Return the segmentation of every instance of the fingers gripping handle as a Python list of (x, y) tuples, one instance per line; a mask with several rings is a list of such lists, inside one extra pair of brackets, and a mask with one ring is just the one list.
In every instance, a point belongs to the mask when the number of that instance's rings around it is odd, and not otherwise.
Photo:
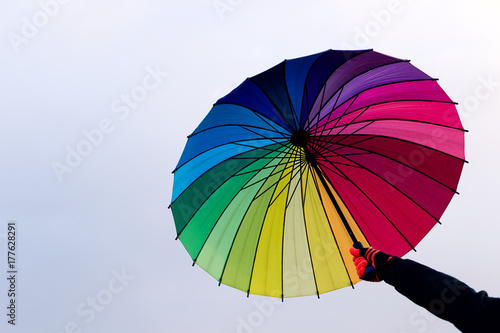
[[(379, 281), (378, 277), (377, 276), (375, 268), (370, 264), (368, 263), (369, 264), (365, 267), (363, 276), (362, 278), (369, 281)], [(360, 249), (364, 248), (364, 247), (361, 242), (357, 241), (353, 243), (353, 248), (360, 250)]]

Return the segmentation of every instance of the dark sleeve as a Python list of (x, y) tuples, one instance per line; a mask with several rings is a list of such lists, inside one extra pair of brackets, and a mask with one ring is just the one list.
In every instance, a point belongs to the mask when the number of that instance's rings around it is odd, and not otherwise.
[(415, 303), (425, 308), (435, 315), (452, 323), (463, 332), (500, 332), (500, 299), (489, 297), (485, 291), (477, 292), (464, 283), (453, 277), (427, 267), (411, 260), (394, 257), (386, 263), (384, 278), (385, 282), (395, 287), (395, 289)]

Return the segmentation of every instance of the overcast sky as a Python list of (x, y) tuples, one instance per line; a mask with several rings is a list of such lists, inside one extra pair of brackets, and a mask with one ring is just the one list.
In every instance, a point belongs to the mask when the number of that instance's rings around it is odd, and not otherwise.
[(355, 289), (345, 288), (317, 297), (289, 299), (282, 303), (270, 298), (246, 295), (227, 286), (217, 287), (217, 281), (192, 263), (181, 243), (175, 240), (174, 222), (167, 207), (170, 202), (174, 169), (188, 136), (207, 113), (213, 103), (244, 80), (287, 58), (294, 58), (331, 49), (374, 49), (379, 52), (407, 60), (434, 78), (457, 103), (464, 126), (469, 132), (466, 137), (466, 164), (456, 195), (438, 226), (407, 256), (462, 279), (473, 287), (500, 297), (498, 253), (499, 158), (500, 52), (500, 4), (494, 0), (460, 1), (401, 0), (339, 1), (199, 0), (189, 1), (129, 0), (113, 1), (73, 0), (1, 1), (0, 7), (0, 276), (8, 277), (6, 236), (9, 221), (16, 221), (16, 326), (8, 324), (9, 280), (0, 279), (0, 332), (187, 332), (227, 333), (234, 332), (386, 332), (407, 333), (456, 332), (453, 326), (431, 316), (383, 283), (358, 283)]

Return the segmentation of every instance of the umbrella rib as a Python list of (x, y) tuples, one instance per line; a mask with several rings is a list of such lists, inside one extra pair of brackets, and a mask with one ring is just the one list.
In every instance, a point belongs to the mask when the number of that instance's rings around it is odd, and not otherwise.
[[(256, 171), (271, 169), (273, 169), (278, 166), (285, 165), (288, 163), (286, 162), (281, 162), (275, 165), (269, 166), (268, 166), (255, 170), (251, 170), (244, 172), (239, 173), (235, 176), (239, 176), (255, 172)], [(265, 180), (266, 179), (262, 179), (250, 184), (243, 187), (242, 186), (242, 190), (243, 190), (252, 186)], [(273, 159), (275, 160), (279, 158), (280, 158), (283, 160), (288, 157), (286, 156), (275, 156), (277, 157)], [(272, 173), (268, 176), (272, 176), (276, 175), (275, 173), (271, 172)]]
[[(410, 246), (414, 249), (413, 245), (409, 242), (406, 238), (392, 222), (377, 205), (373, 202), (371, 198), (366, 195), (358, 186), (337, 167), (337, 163), (334, 163), (328, 160), (324, 160), (328, 163), (326, 164), (321, 164), (322, 167), (327, 169), (331, 171), (341, 177), (353, 184), (359, 191), (365, 195), (365, 196), (393, 226), (400, 234)], [(358, 168), (367, 169), (355, 162), (348, 159), (350, 161), (358, 165)], [(335, 171), (326, 165), (330, 165), (334, 168), (338, 170), (338, 172)], [(338, 193), (331, 182), (330, 183), (330, 184), (334, 189), (337, 193)], [(342, 198), (339, 199), (342, 200)], [(345, 202), (344, 205), (345, 207)]]
[[(355, 168), (361, 168), (361, 167), (354, 165), (346, 163), (338, 162), (333, 162), (337, 165), (343, 165)], [(336, 156), (343, 157), (341, 156), (356, 155), (367, 155), (370, 153), (357, 153), (359, 154), (354, 154), (338, 155)], [(318, 162), (323, 161), (329, 161), (325, 158), (318, 158), (317, 160)]]
[[(289, 175), (292, 171), (287, 171), (287, 173), (284, 173), (280, 178), (280, 179), (273, 184), (272, 184), (273, 186), (278, 184), (283, 178)], [(284, 190), (286, 188), (283, 188), (278, 194), (270, 203), (271, 206), (274, 203)], [(269, 187), (256, 197), (257, 198), (259, 198), (261, 196), (271, 188), (271, 186)], [(292, 178), (293, 180), (293, 177)]]
[[(331, 115), (332, 115), (333, 111), (336, 107), (336, 105), (338, 101), (343, 90), (343, 86), (342, 86), (333, 107), (332, 108), (327, 117), (328, 117), (328, 120)], [(318, 119), (316, 123), (314, 128), (319, 129), (320, 118), (321, 112), (318, 112)], [(328, 121), (327, 120), (323, 126), (323, 131), (325, 130), (328, 123)], [(308, 132), (317, 132), (312, 130), (311, 130)], [(356, 95), (356, 99), (357, 97), (359, 95)], [(338, 124), (338, 121), (337, 122)]]
[[(281, 295), (282, 303), (284, 300), (284, 253), (285, 239), (286, 217), (286, 213), (288, 209), (289, 204), (290, 200), (285, 200), (285, 207), (283, 217), (283, 225), (281, 241)], [(296, 175), (301, 175), (301, 168), (294, 176), (293, 172), (295, 169), (295, 164), (297, 164), (297, 155), (299, 155), (299, 169), (302, 160), (301, 156), (301, 152), (299, 148), (298, 148), (293, 151), (298, 151), (299, 154), (296, 153), (294, 161), (290, 172), (292, 173), (291, 177), (289, 185)], [(293, 197), (297, 188), (300, 183), (298, 179), (297, 184), (293, 190), (292, 194), (290, 196), (290, 191), (287, 192), (287, 197)], [(271, 206), (282, 192), (283, 188), (273, 201), (272, 200)], [(291, 186), (286, 186), (287, 189)]]
[[(354, 133), (349, 134), (349, 136), (354, 135), (356, 135), (354, 134), (367, 126), (371, 124), (372, 123), (369, 123), (364, 126), (360, 128), (353, 132)], [(325, 150), (329, 152), (330, 152), (330, 150), (323, 145), (320, 145), (318, 146)], [(325, 139), (319, 142), (323, 143), (321, 144), (325, 144), (328, 142), (332, 142), (326, 140), (326, 136), (325, 135)], [(348, 137), (348, 135), (346, 135), (337, 142), (337, 143), (340, 142)], [(367, 110), (365, 109), (363, 112), (364, 112)], [(341, 129), (340, 133), (343, 129)], [(334, 151), (331, 151), (332, 152), (334, 153)], [(315, 139), (314, 141), (316, 141)], [(345, 127), (344, 128), (345, 130)]]
[[(198, 257), (201, 253), (216, 226), (222, 216), (223, 216), (227, 209), (231, 204), (234, 200), (236, 196), (234, 196), (225, 207), (221, 213), (220, 214), (209, 233), (208, 234), (195, 258), (194, 259), (193, 266), (196, 262)], [(254, 171), (256, 176), (259, 173), (260, 169)], [(244, 188), (251, 180), (250, 178), (245, 185)], [(264, 183), (260, 186), (262, 187), (265, 183)]]
[[(429, 81), (438, 81), (434, 78), (426, 78), (424, 79), (419, 79), (405, 80), (380, 84), (376, 86), (370, 87), (356, 93), (355, 95), (359, 95), (372, 89), (378, 88), (390, 85), (394, 85), (404, 83), (416, 82)], [(419, 101), (428, 102), (443, 103), (452, 104), (456, 105), (458, 103), (451, 101), (436, 100), (420, 99), (401, 99), (403, 100), (384, 101), (367, 105), (368, 106), (389, 103), (393, 102), (412, 101)], [(348, 102), (352, 97), (351, 97), (336, 107), (337, 108), (341, 107), (343, 104)], [(325, 115), (320, 121), (326, 117)], [(320, 113), (322, 111), (317, 111)], [(356, 109), (352, 111), (356, 111)], [(330, 114), (331, 112), (327, 113)], [(365, 107), (367, 106), (362, 106)]]
[[(325, 104), (320, 104), (319, 110), (318, 112), (319, 114), (321, 110), (337, 93), (341, 94), (341, 89), (343, 90), (344, 87), (355, 79), (362, 75), (374, 70), (382, 67), (399, 63), (409, 62), (409, 60), (396, 59), (398, 60), (388, 63), (382, 64), (372, 68), (366, 70), (357, 74), (341, 85), (327, 100)], [(358, 94), (367, 90), (372, 89), (377, 87), (379, 86), (374, 86), (357, 93)], [(326, 82), (324, 82), (323, 86), (324, 88), (327, 82), (330, 77), (329, 77)], [(313, 104), (313, 107), (318, 97), (319, 96), (316, 96), (315, 101)], [(406, 82), (404, 81), (399, 81), (397, 82), (391, 82), (393, 83)], [(409, 82), (413, 81), (417, 81), (415, 80), (408, 80)], [(310, 126), (310, 123), (308, 123), (307, 127)], [(386, 84), (382, 84), (381, 86), (385, 85)], [(391, 83), (386, 83), (389, 84)]]
[[(300, 184), (300, 182), (299, 180), (292, 191), (292, 195), (291, 193), (290, 198), (294, 196), (297, 189)], [(299, 159), (299, 167), (301, 168), (302, 166), (305, 162), (302, 161), (302, 158), (300, 154)], [(299, 175), (300, 177), (301, 173), (300, 172), (296, 172), (298, 173), (292, 174), (292, 179), (298, 176)], [(286, 210), (289, 206), (290, 202), (290, 200), (287, 200), (286, 203)], [(293, 172), (293, 167), (292, 170), (291, 172)]]
[[(372, 137), (357, 142), (352, 144), (346, 145), (338, 144), (343, 146), (333, 150), (323, 147), (327, 152), (335, 153), (335, 151), (346, 147), (352, 147), (361, 150), (365, 151), (366, 153), (338, 154), (336, 155), (341, 157), (348, 156), (361, 155), (368, 154), (373, 154), (389, 159), (413, 170), (419, 173), (441, 185), (447, 188), (458, 195), (460, 193), (451, 187), (413, 167), (403, 162), (379, 153), (360, 148), (353, 145), (367, 140), (372, 139), (378, 137), (384, 137), (386, 136), (372, 136)], [(398, 139), (396, 138), (386, 137), (387, 138), (409, 143), (417, 145), (428, 149), (437, 152), (444, 154), (450, 157), (453, 157), (461, 161), (465, 161), (459, 158), (436, 149), (426, 146), (409, 141)], [(367, 169), (355, 162), (357, 165), (355, 166), (343, 163), (339, 163), (335, 162), (336, 164), (349, 166), (359, 168)], [(329, 162), (326, 158), (324, 159), (317, 159)], [(351, 159), (345, 158), (352, 162), (354, 162)]]
[[(334, 153), (338, 150), (348, 147), (354, 147), (355, 144), (358, 144), (365, 141), (371, 140), (377, 137), (377, 136), (372, 135), (370, 136), (362, 139), (356, 142), (355, 142), (348, 144), (339, 144), (340, 147), (334, 149), (330, 149), (325, 147), (322, 148), (330, 152)], [(331, 140), (325, 141), (327, 140), (323, 141), (326, 143), (326, 142), (334, 144), (337, 144), (337, 142), (333, 143)], [(345, 139), (344, 137), (343, 139), (339, 140), (339, 142), (344, 139)], [(357, 148), (360, 149), (362, 148)]]
[[(328, 225), (336, 245), (339, 250), (339, 253), (344, 264), (344, 266), (345, 270), (350, 282), (351, 285), (354, 289), (354, 284), (347, 269), (347, 263), (343, 255), (342, 256), (342, 251), (340, 251), (340, 247), (336, 236), (330, 223), (329, 222), (328, 216), (323, 198), (320, 194), (319, 196), (320, 200), (323, 210), (328, 221)], [(313, 177), (313, 180), (315, 184), (316, 188), (319, 188), (319, 185), (317, 177), (316, 173), (312, 173)], [(351, 216), (353, 219), (355, 218)], [(327, 190), (326, 188), (325, 191)]]
[(280, 109), (269, 96), (266, 91), (263, 90), (257, 83), (252, 80), (252, 78), (248, 78), (247, 80), (249, 80), (256, 85), (267, 98), (269, 101), (274, 107), (276, 112), (281, 116), (282, 120), (286, 123), (290, 130), (293, 130), (294, 128), (285, 117)]
[[(464, 162), (468, 162), (465, 160), (457, 157), (450, 154), (433, 148), (425, 145), (405, 140), (396, 138), (389, 137), (378, 135), (372, 135), (372, 136), (350, 144), (346, 145), (341, 144), (340, 142), (352, 134), (345, 135), (341, 140), (334, 143), (343, 146), (332, 150), (325, 147), (322, 147), (326, 150), (333, 153), (337, 150), (347, 147), (355, 147), (353, 148), (364, 150), (370, 153), (376, 154), (383, 157), (388, 158), (387, 156), (370, 151), (368, 151), (362, 148), (357, 147), (353, 146), (364, 141), (370, 140), (377, 137), (385, 137), (391, 139), (409, 143), (416, 145), (441, 153), (459, 160)], [(433, 178), (423, 173), (422, 174), (431, 179), (448, 188), (457, 194), (460, 194), (456, 190)], [(354, 154), (343, 154), (338, 156), (345, 156), (352, 155)], [(458, 128), (455, 128), (449, 127), (453, 129), (462, 130)], [(326, 136), (324, 142), (332, 142), (330, 141), (326, 141)], [(406, 166), (413, 169), (413, 168), (403, 163)], [(399, 162), (391, 158), (389, 159)], [(415, 170), (419, 172), (421, 171)], [(355, 132), (351, 133), (354, 134)]]
[[(238, 126), (247, 131), (262, 137), (262, 139), (270, 140), (276, 143), (283, 145), (282, 141), (275, 141), (275, 138), (269, 138), (260, 133), (254, 131), (249, 129), (242, 125), (238, 125)], [(279, 140), (283, 140), (283, 139), (287, 140), (287, 137), (283, 136), (283, 138)], [(243, 140), (241, 141), (245, 141), (247, 140)]]
[[(311, 70), (317, 62), (321, 57), (321, 56), (316, 59), (315, 60), (308, 71), (305, 81), (305, 86), (304, 93), (306, 101), (306, 112), (309, 113), (308, 106), (308, 97), (306, 93), (307, 89), (307, 82), (309, 78), (311, 71)], [(365, 53), (373, 51), (373, 49), (366, 49), (351, 58), (347, 59), (346, 57), (346, 61), (339, 66), (339, 67), (343, 65), (349, 61)], [(325, 82), (323, 82), (322, 87), (325, 87), (326, 84), (332, 75), (338, 68), (332, 71), (325, 80)], [(309, 118), (306, 118), (303, 128), (307, 129), (309, 127), (310, 123), (310, 122)], [(318, 98), (317, 94), (314, 98), (313, 105), (312, 103), (311, 108), (314, 104), (314, 101)], [(317, 93), (319, 94), (322, 91), (320, 90), (321, 91)], [(332, 51), (331, 48), (329, 51)], [(341, 88), (343, 88), (343, 84)]]
[[(284, 257), (285, 234), (286, 220), (286, 212), (288, 208), (290, 200), (289, 202), (288, 198), (293, 197), (297, 188), (301, 181), (297, 181), (297, 184), (290, 195), (290, 191), (287, 192), (287, 200), (285, 202), (285, 206), (283, 218), (283, 228), (281, 240), (282, 251), (281, 252), (281, 295), (282, 303), (284, 300), (284, 264), (283, 266), (284, 261), (283, 257)], [(290, 172), (292, 175), (289, 184), (296, 176), (301, 174), (300, 170), (294, 174), (292, 173), (295, 169), (295, 164), (297, 164), (297, 158), (295, 158)], [(272, 205), (276, 199), (280, 196), (284, 189), (286, 188), (290, 189), (290, 186), (285, 186), (280, 192), (271, 203), (270, 205)], [(299, 156), (299, 169), (301, 162), (301, 156)], [(293, 151), (299, 151), (298, 147), (297, 149)]]
[[(463, 132), (466, 132), (466, 130), (452, 126), (441, 124), (431, 122), (427, 121), (412, 119), (390, 118), (380, 118), (367, 120), (355, 121), (361, 114), (365, 112), (368, 108), (365, 109), (365, 110), (348, 123), (340, 126), (343, 127), (340, 132), (334, 135), (339, 135), (342, 130), (351, 125), (360, 124), (367, 122), (373, 122), (371, 123), (382, 121), (395, 121), (415, 123), (425, 124), (430, 125), (456, 130)], [(331, 136), (331, 131), (336, 127), (332, 127), (329, 131), (329, 133), (324, 135), (320, 135), (320, 137), (326, 137)], [(314, 132), (317, 133), (319, 132)]]
[[(285, 189), (285, 186), (278, 194), (270, 204), (271, 205), (273, 204)], [(291, 170), (284, 175), (280, 180), (286, 176), (293, 172), (293, 165), (291, 169)], [(295, 178), (297, 175), (298, 174), (293, 175), (292, 173), (291, 180)], [(287, 200), (285, 208), (286, 207), (287, 208), (289, 203)], [(296, 188), (292, 191), (294, 192)], [(292, 194), (293, 196), (293, 193)]]
[[(307, 242), (309, 257), (311, 264), (311, 269), (312, 269), (315, 286), (317, 297), (320, 298), (319, 293), (317, 282), (316, 273), (314, 268), (314, 264), (311, 252), (310, 242), (309, 239), (307, 227), (305, 214), (304, 209), (302, 209), (304, 225), (305, 234)], [(304, 188), (305, 187), (303, 195), (301, 196), (302, 202), (302, 207), (306, 206), (305, 205), (305, 200), (307, 193), (307, 185), (309, 180), (309, 176), (312, 172), (309, 168), (309, 172), (303, 171), (307, 174)], [(300, 167), (300, 171), (302, 174), (302, 168), (305, 168), (304, 169), (308, 167), (308, 163), (301, 163)]]
[[(283, 133), (274, 127), (272, 123), (276, 123), (270, 119), (266, 117), (260, 113), (256, 111), (252, 110), (252, 112), (256, 115), (263, 121), (284, 137), (286, 137), (290, 135), (286, 133)], [(286, 131), (286, 130), (284, 127), (283, 129)]]
[[(336, 124), (330, 129), (328, 133), (324, 138), (325, 139), (319, 139), (320, 143), (326, 143), (327, 141), (327, 137), (331, 135), (331, 133), (336, 126), (340, 121), (341, 117), (342, 119), (342, 114), (341, 116), (337, 118)], [(353, 122), (351, 121), (352, 122), (345, 125), (341, 125), (343, 126), (340, 130), (336, 135), (339, 135), (342, 131), (346, 129), (348, 125), (349, 125)], [(368, 108), (368, 107), (365, 109), (353, 119), (353, 121), (363, 114)], [(352, 102), (346, 110), (347, 111), (352, 105), (359, 95), (356, 95), (353, 100)], [(351, 134), (357, 133), (356, 132), (358, 131), (356, 131)], [(326, 124), (325, 122), (325, 126), (326, 128)]]
[[(214, 104), (214, 106), (219, 105), (233, 105), (248, 109), (250, 111), (260, 118), (263, 121), (271, 127), (278, 133), (283, 134), (281, 135), (286, 136), (287, 135), (283, 133), (277, 129), (272, 125), (277, 123), (273, 121), (273, 120), (265, 116), (256, 110), (252, 109), (247, 106), (233, 102), (230, 103), (223, 103), (217, 104), (219, 103)], [(287, 125), (289, 126), (288, 122)], [(283, 129), (287, 130), (284, 128), (283, 128)], [(289, 130), (291, 129), (290, 127)]]
[[(341, 126), (344, 127), (340, 129), (339, 133), (335, 134), (338, 135), (342, 132), (342, 131), (346, 129), (348, 125), (350, 125), (357, 119), (365, 112), (370, 108), (368, 107), (367, 107), (359, 113), (355, 118), (348, 123), (344, 125)], [(336, 127), (342, 118), (343, 116), (344, 118), (345, 114), (344, 112), (342, 115), (337, 118), (336, 117), (336, 122), (334, 126), (329, 130), (328, 135), (328, 136), (331, 135), (332, 132), (335, 127), (336, 129)], [(352, 105), (359, 95), (356, 95), (352, 102), (346, 110), (347, 111)], [(326, 123), (325, 126), (326, 128)]]
[[(337, 142), (340, 142), (345, 139), (349, 136), (354, 135), (361, 130), (365, 128), (373, 123), (373, 121), (369, 121), (368, 123), (363, 126), (350, 133), (347, 135), (346, 135), (341, 139)], [(320, 141), (320, 143), (324, 144), (331, 141), (326, 141), (326, 139), (324, 140), (320, 140)], [(314, 142), (315, 142), (319, 141), (317, 138), (318, 137), (312, 137), (316, 139), (310, 140)], [(317, 144), (324, 149), (326, 149), (324, 146)], [(339, 133), (347, 127), (347, 126), (342, 129), (341, 129)], [(339, 135), (338, 133), (337, 135)]]
[[(239, 142), (259, 141), (264, 139), (261, 138), (254, 138), (252, 139), (248, 139), (233, 141), (228, 142), (224, 143), (211, 147), (208, 149), (204, 151), (198, 153), (191, 157), (191, 158), (180, 165), (173, 170), (172, 173), (176, 172), (181, 168), (194, 159), (211, 150), (217, 148), (222, 147), (226, 145), (232, 145), (230, 144), (243, 146), (244, 145)], [(283, 145), (283, 143), (278, 141), (273, 140), (275, 139), (268, 139), (270, 138), (266, 139), (272, 141), (276, 144)], [(260, 149), (262, 147), (250, 146), (252, 145), (247, 145), (247, 147), (251, 147), (256, 149)]]
[[(232, 157), (232, 159), (250, 160), (254, 160), (256, 158), (254, 157)], [(187, 188), (181, 192), (173, 202), (172, 201), (168, 207), (169, 209), (177, 200), (187, 189)], [(200, 177), (204, 175), (211, 170), (216, 167), (222, 164), (224, 161), (221, 162), (215, 165), (210, 169), (203, 173)], [(275, 150), (272, 150), (268, 148), (256, 148), (256, 150), (265, 150), (271, 152), (275, 152)], [(182, 167), (182, 166), (173, 171), (173, 173)], [(264, 156), (260, 157), (259, 158), (259, 159), (264, 158)], [(177, 237), (178, 238), (179, 234)]]
[[(250, 204), (246, 210), (244, 217), (241, 220), (232, 242), (231, 246), (228, 252), (219, 280), (219, 286), (222, 281), (223, 276), (225, 272), (229, 258), (235, 243), (237, 237), (236, 236), (239, 232), (245, 216), (247, 215), (250, 208)], [(263, 227), (264, 222), (263, 221), (261, 228), (258, 239), (256, 247), (256, 251), (257, 251), (259, 240), (260, 242), (260, 237)], [(263, 191), (265, 192), (269, 190), (270, 188), (275, 187), (274, 192), (276, 188), (277, 183), (274, 183), (265, 190)], [(253, 202), (262, 195), (257, 192), (252, 201)], [(252, 274), (251, 274), (249, 282), (249, 287), (247, 291), (247, 297), (249, 293)], [(255, 254), (254, 256), (254, 262), (252, 266), (254, 265), (255, 261)], [(272, 205), (268, 205), (267, 210), (270, 206)], [(262, 184), (261, 188), (262, 190), (262, 186), (266, 184)], [(251, 272), (253, 273), (253, 266)], [(281, 162), (280, 165), (284, 165)], [(280, 179), (282, 179), (281, 176)]]
[[(454, 102), (433, 101), (429, 100), (423, 100), (408, 99), (404, 100), (398, 100), (371, 104), (363, 107), (365, 109), (359, 113), (359, 114), (346, 124), (341, 125), (343, 131), (347, 126), (360, 123), (365, 121), (357, 122), (355, 121), (372, 106), (390, 103), (409, 102), (418, 102), (441, 103), (446, 103), (450, 104)], [(418, 122), (452, 129), (459, 130), (465, 132), (469, 132), (461, 127), (456, 127), (448, 125), (440, 124), (418, 120), (411, 119), (385, 118), (377, 118), (370, 121), (389, 120), (403, 121), (414, 122)], [(330, 136), (332, 131), (335, 129), (340, 120), (344, 116), (348, 114), (345, 112), (337, 118), (336, 124), (330, 128), (328, 134), (318, 135), (319, 136), (325, 136), (326, 141), (326, 136)], [(313, 131), (312, 133), (316, 134), (320, 133), (325, 130), (329, 120), (325, 124), (323, 131)], [(349, 114), (362, 109), (358, 108), (360, 109), (352, 110)], [(340, 133), (334, 134), (339, 136)]]
[(333, 162), (327, 161), (326, 160), (327, 164), (321, 164), (321, 167), (326, 169), (334, 173), (338, 176), (347, 180), (350, 180), (342, 174), (341, 174), (329, 166), (334, 166)]
[[(399, 163), (417, 172), (434, 181), (447, 188), (453, 192), (459, 194), (456, 190), (451, 187), (432, 177), (424, 173), (401, 161), (398, 161), (390, 157), (371, 151), (361, 148), (353, 146), (354, 144), (358, 144), (369, 139), (372, 139), (376, 137), (383, 137), (381, 136), (373, 136), (369, 138), (353, 143), (349, 145), (343, 145), (339, 143), (348, 136), (346, 136), (334, 144), (342, 145), (343, 146), (335, 149), (336, 150), (331, 150), (325, 147), (322, 148), (329, 152), (335, 153), (335, 151), (346, 147), (353, 147), (360, 150), (366, 151), (368, 153), (346, 154), (336, 154), (341, 157), (348, 156), (366, 154), (375, 154), (391, 160), (395, 162)], [(404, 142), (408, 142), (438, 152), (445, 154), (449, 156), (453, 156), (433, 148), (422, 145), (412, 142), (394, 138), (390, 138), (392, 139)], [(358, 164), (357, 166), (355, 166), (343, 163), (337, 163), (335, 164), (343, 165), (360, 168), (366, 168)], [(326, 159), (319, 159), (330, 162)], [(349, 161), (353, 162), (350, 158)]]
[[(324, 130), (330, 120), (330, 117), (335, 109), (341, 94), (343, 90), (343, 87), (342, 87), (333, 107), (331, 108), (330, 112), (322, 118), (321, 117), (321, 109), (317, 114), (317, 120), (315, 124), (310, 128), (310, 132), (317, 132), (317, 129), (319, 129), (320, 125), (319, 126), (320, 121), (326, 117), (329, 119), (327, 120), (323, 126)], [(350, 108), (359, 95), (360, 94), (356, 94), (353, 99), (346, 111)], [(335, 122), (337, 123), (340, 121), (338, 120)], [(341, 115), (339, 118), (343, 117)], [(332, 119), (335, 120), (336, 118)]]
[[(343, 173), (345, 179), (347, 180), (361, 192), (374, 206), (386, 219), (394, 228), (413, 250), (415, 250), (414, 246), (411, 243), (404, 235), (399, 229), (386, 215), (373, 201), (359, 186), (342, 172), (337, 166), (332, 164), (332, 166), (336, 168), (342, 175)], [(330, 181), (330, 184), (334, 189), (338, 194), (338, 192)], [(343, 204), (347, 207), (345, 203), (343, 201), (340, 195), (339, 196), (340, 200), (342, 200)], [(360, 228), (361, 232), (363, 231)]]
[(300, 126), (299, 122), (301, 121), (297, 119), (295, 110), (292, 102), (291, 101), (290, 95), (289, 93), (287, 84), (286, 79), (286, 64), (287, 60), (285, 58), (285, 63), (283, 67), (283, 80), (285, 84), (284, 85), (287, 96), (288, 105), (289, 105), (294, 122), (294, 129), (298, 129)]
[(276, 128), (272, 127), (272, 129), (260, 126), (242, 124), (232, 123), (230, 124), (223, 124), (214, 126), (207, 128), (205, 128), (197, 132), (194, 132), (188, 136), (187, 137), (188, 139), (200, 134), (206, 132), (210, 130), (227, 127), (246, 127), (264, 130), (267, 131), (276, 133), (280, 135), (284, 138), (285, 138), (289, 135), (285, 133), (276, 129)]
[[(309, 111), (307, 108), (308, 108), (308, 101), (309, 101), (307, 92), (308, 92), (307, 80), (309, 76), (310, 70), (310, 68), (306, 76), (306, 80), (304, 82), (304, 87), (302, 99), (302, 106), (300, 118), (300, 129), (304, 129), (307, 128), (306, 124), (303, 125), (305, 126), (302, 125), (302, 121), (303, 113), (305, 113), (304, 116), (307, 116)], [(306, 118), (305, 121), (306, 123), (308, 122), (308, 118)], [(305, 104), (305, 109), (304, 106), (304, 102)], [(315, 63), (317, 60), (316, 58)]]
[[(373, 139), (378, 137), (382, 138), (386, 138), (403, 142), (408, 143), (428, 149), (441, 153), (450, 157), (466, 163), (468, 163), (468, 161), (462, 158), (458, 157), (446, 152), (418, 143), (388, 136), (378, 135), (370, 135), (371, 137), (367, 139), (364, 139), (360, 141), (347, 145), (342, 145), (345, 147), (341, 147), (334, 150), (340, 149), (346, 147), (350, 147), (361, 142), (369, 139)], [(363, 148), (359, 148), (357, 149), (361, 149)], [(333, 149), (332, 152), (334, 151)]]
[[(256, 258), (258, 249), (260, 244), (261, 237), (265, 222), (265, 217), (264, 218), (264, 220), (261, 226), (258, 238), (257, 239), (257, 243), (255, 249), (251, 271), (248, 287), (247, 293), (247, 297), (248, 297), (250, 292), (252, 279), (254, 271)], [(271, 207), (273, 203), (270, 203), (267, 207), (265, 216), (266, 216), (269, 209), (269, 207)], [(276, 191), (277, 186), (275, 186), (274, 189), (273, 196)], [(285, 216), (283, 213), (283, 223), (284, 225)], [(277, 195), (280, 196), (283, 190)], [(284, 189), (288, 188), (288, 186), (285, 186)], [(283, 289), (283, 284), (282, 287)]]
[[(434, 100), (428, 99), (419, 99), (410, 98), (406, 99), (399, 99), (395, 100), (385, 101), (374, 103), (359, 107), (359, 108), (355, 109), (348, 113), (345, 112), (337, 117), (340, 118), (346, 115), (357, 111), (363, 108), (367, 108), (380, 105), (393, 103), (410, 102), (418, 102), (435, 103), (439, 103), (457, 105), (458, 103), (451, 101)], [(465, 131), (463, 128), (450, 126), (449, 127)], [(421, 81), (435, 81), (435, 79), (429, 80), (431, 79), (426, 79), (428, 80), (418, 80)], [(320, 121), (331, 114), (331, 111), (329, 114), (324, 116)], [(413, 81), (403, 81), (406, 82), (415, 82)], [(355, 95), (358, 96), (359, 94)]]
[[(248, 147), (262, 150), (266, 150), (272, 152), (278, 151), (276, 150), (265, 148), (268, 146), (258, 147), (250, 145), (242, 144), (243, 143), (234, 142), (236, 143), (232, 143), (232, 144), (244, 147)], [(288, 144), (284, 144), (279, 142), (277, 142), (271, 146), (278, 145), (279, 145), (279, 148), (289, 148), (289, 142)], [(243, 159), (241, 160), (250, 159), (256, 159), (253, 157), (231, 157), (231, 159)], [(267, 157), (264, 156), (259, 158), (264, 159), (268, 158), (272, 159), (274, 157)], [(286, 155), (291, 153), (285, 152), (281, 152)]]
[[(356, 130), (349, 134), (349, 135), (353, 135), (368, 126), (375, 122), (372, 119), (371, 121), (367, 121), (367, 124), (360, 128)], [(334, 135), (336, 136), (341, 134), (351, 123), (344, 125), (343, 126), (337, 134)], [(358, 117), (368, 109), (367, 107), (366, 109), (362, 111), (362, 112)], [(331, 132), (334, 129), (331, 129), (328, 136), (330, 136)], [(346, 134), (345, 138), (341, 139), (340, 142), (348, 136)], [(326, 142), (326, 136), (325, 139), (323, 142)]]
[[(324, 53), (314, 60), (312, 64), (307, 71), (307, 73), (304, 82), (304, 87), (302, 95), (302, 105), (300, 117), (299, 122), (299, 128), (304, 129), (302, 128), (307, 128), (306, 124), (305, 123), (302, 127), (302, 113), (304, 113), (308, 114), (310, 110), (308, 110), (308, 104), (309, 100), (307, 92), (308, 90), (308, 85), (307, 83), (310, 77), (311, 70), (317, 63), (322, 56), (327, 53), (332, 51), (331, 49), (329, 50), (324, 52)], [(305, 121), (308, 122), (308, 118), (306, 118)], [(304, 108), (304, 104), (305, 102), (305, 106)]]
[[(219, 189), (227, 180), (231, 178), (232, 177), (228, 177), (228, 179), (222, 183), (217, 186), (214, 190), (200, 205), (195, 211), (192, 216), (196, 215), (199, 209), (217, 189)], [(177, 240), (189, 223), (188, 221), (184, 226), (179, 232), (176, 237)], [(177, 200), (177, 199), (181, 197), (183, 193), (188, 189), (186, 188), (169, 206), (170, 208)], [(253, 163), (250, 163), (238, 171), (235, 172), (232, 176), (233, 176), (246, 167), (247, 167)], [(203, 175), (204, 175), (211, 170), (217, 166), (218, 166), (222, 163), (220, 163), (216, 165), (211, 169), (206, 171)], [(277, 150), (275, 151), (270, 151), (268, 155), (272, 153), (279, 151)], [(257, 159), (262, 159), (262, 157), (261, 157)]]
[[(275, 165), (266, 167), (259, 169), (260, 170), (264, 170), (272, 168), (276, 169), (275, 167), (288, 164), (288, 161), (284, 162), (281, 162)], [(260, 182), (266, 181), (266, 179), (261, 179), (251, 184), (245, 185), (246, 186), (242, 187), (242, 190), (250, 187)], [(267, 177), (270, 177), (278, 174), (290, 168), (285, 167), (282, 171), (281, 169), (278, 173), (271, 172), (271, 174)], [(266, 189), (264, 192), (263, 192), (259, 195), (256, 198), (260, 197), (263, 193), (267, 191)], [(247, 173), (251, 173), (256, 171), (249, 171), (245, 173)], [(243, 173), (237, 174), (240, 175), (245, 174)], [(283, 157), (282, 160), (283, 160), (287, 157)], [(281, 180), (282, 178), (278, 179)], [(275, 157), (278, 158), (280, 157)]]

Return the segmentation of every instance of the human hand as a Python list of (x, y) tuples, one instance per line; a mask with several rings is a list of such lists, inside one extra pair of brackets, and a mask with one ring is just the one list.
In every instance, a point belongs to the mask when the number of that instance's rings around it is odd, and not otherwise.
[(359, 277), (364, 280), (369, 281), (376, 282), (380, 282), (383, 278), (383, 269), (385, 266), (385, 264), (393, 257), (378, 250), (371, 248), (351, 248), (350, 252), (353, 256), (353, 260)]

